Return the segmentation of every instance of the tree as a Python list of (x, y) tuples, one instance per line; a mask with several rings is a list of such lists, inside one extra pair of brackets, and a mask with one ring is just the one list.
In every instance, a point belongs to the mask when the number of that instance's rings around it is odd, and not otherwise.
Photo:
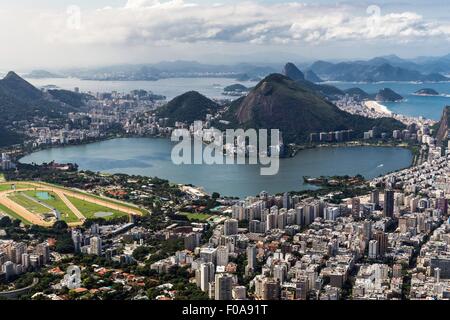
[(64, 232), (68, 230), (68, 224), (64, 221), (56, 221), (53, 226), (53, 230), (57, 232)]
[(5, 216), (0, 219), (0, 227), (2, 228), (6, 228), (11, 226), (12, 225), (12, 221), (11, 220), (8, 216)]
[(215, 191), (212, 195), (212, 199), (219, 199), (220, 198), (220, 194), (216, 192)]

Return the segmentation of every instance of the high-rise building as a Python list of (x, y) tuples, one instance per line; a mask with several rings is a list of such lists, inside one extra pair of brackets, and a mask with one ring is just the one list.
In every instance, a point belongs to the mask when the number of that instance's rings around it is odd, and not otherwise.
[(266, 278), (263, 283), (262, 301), (263, 300), (279, 300), (280, 296), (280, 283), (274, 279), (270, 279)]
[(7, 282), (9, 280), (16, 274), (15, 269), (15, 265), (12, 261), (8, 261), (4, 263), (2, 267), (4, 273), (5, 273), (6, 278)]
[(372, 240), (370, 241), (369, 242), (369, 246), (368, 257), (371, 259), (376, 259), (378, 255), (378, 242), (376, 240)]
[(42, 261), (43, 264), (47, 264), (49, 262), (50, 258), (49, 247), (47, 243), (41, 243), (36, 246), (36, 253), (41, 257)]
[(391, 217), (391, 219), (394, 215), (394, 191), (392, 190), (385, 190), (384, 197), (384, 205), (383, 212), (385, 217)]
[(204, 261), (203, 262), (207, 263), (210, 262), (214, 264), (216, 264), (217, 254), (217, 249), (215, 248), (202, 248), (200, 251), (200, 259)]
[(359, 216), (360, 210), (360, 199), (355, 197), (356, 198), (352, 198), (352, 208), (351, 212), (353, 216)]
[(214, 264), (210, 263), (204, 263), (200, 265), (200, 289), (205, 292), (208, 292), (209, 288), (209, 283), (213, 281), (214, 280), (215, 270)]
[(229, 252), (228, 247), (224, 246), (219, 246), (217, 249), (217, 254), (216, 265), (219, 266), (225, 266), (228, 264), (229, 260)]
[(246, 300), (246, 287), (244, 286), (235, 286), (232, 290), (232, 296), (233, 300)]
[(273, 278), (279, 282), (281, 284), (283, 284), (285, 282), (287, 273), (287, 266), (284, 264), (279, 264), (274, 266), (273, 274)]
[(370, 202), (374, 204), (375, 204), (376, 210), (379, 206), (379, 191), (378, 189), (371, 191)]
[(266, 231), (269, 231), (276, 228), (277, 224), (277, 215), (275, 213), (271, 213), (269, 214), (268, 214), (266, 218), (267, 218), (266, 223)]
[(256, 265), (256, 257), (257, 253), (256, 246), (252, 245), (249, 245), (247, 248), (247, 260), (248, 262), (246, 268), (246, 273), (249, 274), (253, 273), (255, 269)]
[(225, 221), (224, 226), (224, 235), (226, 236), (237, 235), (238, 233), (238, 221), (234, 219), (229, 219)]
[(22, 264), (24, 269), (27, 270), (30, 266), (30, 257), (28, 253), (24, 253), (23, 255), (22, 253)]
[(220, 273), (222, 274), (216, 274), (215, 279), (215, 300), (232, 300), (232, 294), (233, 278), (231, 275), (224, 273)]
[(73, 230), (72, 231), (72, 238), (74, 246), (74, 251), (77, 253), (81, 251), (82, 239), (82, 235), (80, 231), (75, 229)]
[(388, 242), (387, 235), (382, 231), (377, 231), (374, 237), (377, 242), (377, 252), (378, 256), (383, 257), (384, 257), (385, 254), (387, 250)]
[(372, 221), (369, 220), (365, 220), (363, 224), (363, 236), (366, 243), (370, 240), (371, 240), (372, 236)]
[(446, 215), (448, 211), (448, 200), (446, 198), (442, 197), (436, 200), (436, 208), (441, 211), (444, 215)]
[(90, 252), (92, 255), (96, 255), (100, 256), (102, 253), (102, 239), (99, 237), (92, 237), (90, 240)]
[(187, 234), (185, 238), (184, 239), (184, 246), (186, 250), (192, 251), (197, 247), (200, 245), (200, 234), (196, 232), (192, 232), (192, 233)]

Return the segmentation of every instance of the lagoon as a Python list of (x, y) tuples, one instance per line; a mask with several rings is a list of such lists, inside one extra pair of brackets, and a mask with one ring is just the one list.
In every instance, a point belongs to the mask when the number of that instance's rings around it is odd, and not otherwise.
[(174, 165), (171, 160), (171, 152), (174, 144), (169, 139), (147, 138), (121, 138), (82, 145), (48, 149), (36, 152), (21, 159), (21, 163), (40, 163), (53, 161), (64, 163), (70, 162), (79, 164), (80, 169), (110, 173), (123, 173), (132, 175), (155, 176), (177, 183), (190, 184), (203, 187), (208, 193), (217, 192), (225, 196), (234, 196), (243, 198), (250, 195), (255, 195), (264, 190), (271, 193), (277, 193), (310, 189), (315, 187), (303, 183), (303, 176), (352, 175), (360, 174), (368, 179), (411, 166), (412, 156), (410, 151), (402, 148), (382, 147), (328, 147), (309, 149), (300, 151), (295, 158), (281, 159), (279, 173), (274, 176), (260, 176), (260, 165)]

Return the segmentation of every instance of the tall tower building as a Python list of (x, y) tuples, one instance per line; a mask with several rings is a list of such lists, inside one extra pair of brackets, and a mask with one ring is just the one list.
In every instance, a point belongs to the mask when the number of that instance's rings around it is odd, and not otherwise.
[(388, 242), (387, 235), (382, 231), (378, 231), (375, 233), (375, 237), (374, 237), (377, 242), (377, 252), (380, 257), (384, 257), (385, 254), (387, 250)]
[(232, 293), (233, 277), (228, 274), (223, 273), (219, 274), (216, 274), (215, 279), (215, 300), (232, 300)]
[(229, 252), (228, 247), (225, 246), (221, 246), (217, 248), (217, 263), (216, 261), (217, 266), (225, 266), (228, 264), (229, 260)]
[(224, 226), (224, 234), (225, 236), (229, 236), (238, 234), (238, 221), (234, 219), (229, 219), (225, 221)]
[(256, 257), (257, 253), (256, 246), (252, 245), (249, 245), (247, 248), (247, 258), (248, 262), (246, 268), (246, 274), (251, 274), (254, 272), (256, 265)]
[(205, 292), (208, 292), (209, 288), (209, 283), (213, 281), (214, 280), (215, 270), (214, 264), (209, 262), (210, 263), (205, 263), (200, 265), (200, 289)]
[(394, 191), (392, 190), (385, 190), (384, 197), (384, 205), (383, 212), (385, 217), (390, 217), (391, 219), (394, 215)]
[(102, 253), (102, 239), (99, 237), (92, 237), (90, 240), (90, 252), (92, 255), (96, 255), (100, 256)]

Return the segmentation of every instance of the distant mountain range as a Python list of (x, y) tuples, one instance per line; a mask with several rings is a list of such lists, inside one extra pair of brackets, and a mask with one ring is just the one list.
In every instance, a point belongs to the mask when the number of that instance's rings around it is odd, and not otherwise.
[(43, 70), (34, 70), (28, 74), (24, 75), (24, 78), (33, 79), (39, 79), (58, 78), (65, 78), (65, 76), (55, 73), (50, 72)]
[(445, 81), (449, 81), (450, 79), (439, 73), (424, 74), (416, 70), (413, 70), (393, 65), (380, 59), (374, 59), (367, 62), (343, 62), (335, 64), (323, 61), (318, 61), (311, 65), (311, 70), (315, 72), (321, 79), (329, 81), (360, 82), (402, 81), (440, 82)]
[(14, 122), (25, 120), (29, 120), (35, 117), (45, 117), (57, 119), (70, 112), (76, 111), (83, 106), (82, 100), (83, 96), (74, 92), (62, 90), (52, 90), (48, 92), (44, 92), (38, 89), (13, 72), (9, 72), (4, 79), (0, 80), (0, 146), (4, 146), (22, 142), (22, 137), (15, 132), (11, 130)]
[[(345, 61), (336, 63), (325, 61), (317, 61), (311, 64), (296, 64), (302, 66), (304, 79), (315, 83), (325, 81), (368, 82), (391, 81), (412, 81), (431, 82), (450, 81), (446, 75), (450, 75), (450, 54), (442, 57), (421, 57), (414, 59), (403, 59), (394, 55), (378, 57), (368, 60)], [(149, 81), (167, 78), (182, 77), (222, 77), (231, 78), (241, 81), (258, 81), (270, 74), (280, 70), (283, 64), (243, 63), (231, 65), (204, 64), (194, 61), (172, 61), (152, 64), (120, 65), (95, 68), (82, 68), (52, 72), (41, 70), (33, 71), (27, 76), (31, 78), (56, 77), (69, 76), (89, 80), (120, 80), (124, 81), (143, 80)]]

